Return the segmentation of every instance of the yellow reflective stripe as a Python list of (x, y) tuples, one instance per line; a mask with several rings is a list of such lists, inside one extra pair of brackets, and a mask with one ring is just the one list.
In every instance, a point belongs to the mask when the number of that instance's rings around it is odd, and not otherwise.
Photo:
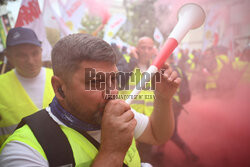
[(180, 102), (179, 96), (175, 94), (173, 97), (177, 102)]
[(211, 83), (206, 83), (206, 89), (213, 89), (217, 87), (215, 82), (209, 82)]
[(190, 58), (187, 62), (188, 64), (192, 64), (192, 60)]
[(180, 54), (179, 52), (177, 55), (178, 60), (180, 60), (182, 56), (181, 52)]
[(191, 53), (190, 52), (189, 57), (190, 59), (194, 59), (194, 55)]
[(239, 57), (235, 57), (235, 61), (238, 62), (236, 61), (240, 61)]
[(222, 61), (227, 64), (228, 62), (229, 64), (229, 60), (227, 55), (221, 54), (223, 55), (219, 55), (218, 58)]
[(130, 61), (130, 56), (126, 54), (123, 55), (123, 56), (127, 63), (131, 62)]
[(245, 67), (249, 64), (247, 62), (238, 60), (239, 61), (236, 61), (232, 63), (234, 71), (235, 70), (241, 71), (245, 68), (247, 68)]
[(7, 127), (1, 127), (0, 130), (0, 136), (7, 135), (8, 135), (12, 134), (17, 126), (17, 124), (14, 124), (16, 125), (12, 125)]
[(183, 75), (181, 69), (178, 67), (176, 68), (180, 76), (180, 78), (183, 78)]

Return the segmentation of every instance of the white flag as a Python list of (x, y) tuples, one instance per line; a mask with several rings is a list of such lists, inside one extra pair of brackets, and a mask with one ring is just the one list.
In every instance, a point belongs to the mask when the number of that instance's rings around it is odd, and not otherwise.
[(125, 15), (121, 14), (116, 14), (118, 15), (113, 15), (109, 20), (106, 26), (105, 25), (104, 34), (104, 38), (103, 38), (106, 42), (110, 43), (111, 41), (111, 40), (121, 27), (126, 21), (126, 19), (127, 19)]
[(207, 50), (205, 49), (214, 45), (215, 47), (218, 44), (219, 40), (219, 36), (220, 36), (219, 32), (220, 24), (222, 24), (224, 20), (222, 19), (222, 15), (223, 13), (221, 9), (222, 8), (214, 7), (215, 8), (211, 8), (206, 19), (204, 27), (204, 36), (202, 52), (203, 51)]
[(51, 59), (51, 46), (47, 39), (46, 35), (46, 31), (44, 26), (43, 19), (39, 6), (38, 1), (36, 0), (22, 0), (21, 6), (19, 12), (15, 27), (26, 27), (31, 29), (35, 32), (38, 37), (39, 40), (42, 41), (42, 50), (43, 48), (42, 56), (42, 60), (45, 61), (50, 61)]
[(71, 34), (71, 32), (69, 28), (67, 27), (62, 18), (55, 13), (51, 5), (50, 0), (44, 0), (43, 15), (43, 16), (45, 27), (47, 27), (59, 30), (60, 31), (62, 36), (65, 36)]
[[(67, 4), (62, 6), (63, 5), (59, 5), (61, 13), (63, 20), (62, 22), (64, 22), (72, 32), (76, 33), (82, 28), (81, 21), (85, 14), (86, 14), (87, 10), (87, 8), (85, 2), (82, 0), (69, 0), (71, 1), (67, 1)], [(61, 2), (60, 4), (62, 4)]]
[(164, 39), (162, 34), (158, 28), (156, 27), (154, 31), (154, 35), (153, 36), (155, 41), (156, 41), (161, 44), (163, 43)]

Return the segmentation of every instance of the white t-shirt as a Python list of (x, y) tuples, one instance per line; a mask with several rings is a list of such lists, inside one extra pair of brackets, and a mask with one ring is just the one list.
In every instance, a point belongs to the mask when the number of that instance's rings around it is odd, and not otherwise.
[[(34, 167), (32, 166), (41, 167), (49, 167), (48, 161), (45, 159), (43, 157), (40, 153), (33, 148), (26, 144), (19, 141), (12, 141), (8, 143), (7, 143), (3, 149), (0, 155), (0, 162), (1, 166), (8, 167), (14, 167), (12, 166), (19, 167), (17, 166), (24, 167)], [(135, 118), (137, 121), (137, 126), (136, 124), (134, 135), (135, 139), (137, 138), (143, 133), (147, 126), (149, 120), (148, 117), (140, 113), (138, 113), (132, 109), (133, 113), (135, 114)], [(89, 134), (90, 135), (98, 141), (100, 142), (101, 131), (99, 129), (98, 131), (94, 131), (88, 132)], [(55, 122), (56, 122), (60, 125), (65, 125), (52, 114), (50, 110), (50, 107), (47, 107), (46, 109)]]
[(14, 70), (16, 75), (18, 79), (29, 96), (30, 98), (37, 107), (38, 109), (42, 109), (43, 107), (43, 95), (45, 87), (46, 73), (46, 69), (43, 67), (42, 67), (39, 74), (36, 77), (32, 78), (27, 78), (23, 77), (17, 73), (16, 69)]

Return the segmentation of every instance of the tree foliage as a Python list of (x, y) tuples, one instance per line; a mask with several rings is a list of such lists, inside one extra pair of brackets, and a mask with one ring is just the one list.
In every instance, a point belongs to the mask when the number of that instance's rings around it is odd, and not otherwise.
[(154, 4), (157, 0), (146, 0), (133, 2), (129, 2), (126, 0), (124, 0), (124, 4), (123, 4), (126, 10), (127, 17), (127, 21), (120, 31), (119, 30), (118, 35), (122, 40), (126, 41), (132, 45), (135, 45), (140, 37), (145, 36), (153, 37), (154, 28), (158, 25), (157, 24), (158, 21), (155, 15), (155, 11)]
[(0, 5), (7, 5), (7, 2), (10, 1), (17, 1), (15, 0), (0, 0)]

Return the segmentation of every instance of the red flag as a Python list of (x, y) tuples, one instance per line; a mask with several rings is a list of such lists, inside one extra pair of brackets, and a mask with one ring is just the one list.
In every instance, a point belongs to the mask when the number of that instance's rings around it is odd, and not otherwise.
[(46, 32), (43, 21), (42, 15), (39, 7), (38, 0), (22, 0), (22, 1), (18, 16), (15, 26), (16, 27), (26, 27), (31, 29), (35, 32), (38, 37), (39, 40), (42, 41), (42, 50), (43, 48), (42, 59), (44, 61), (50, 61), (51, 59), (51, 46), (46, 37)]

